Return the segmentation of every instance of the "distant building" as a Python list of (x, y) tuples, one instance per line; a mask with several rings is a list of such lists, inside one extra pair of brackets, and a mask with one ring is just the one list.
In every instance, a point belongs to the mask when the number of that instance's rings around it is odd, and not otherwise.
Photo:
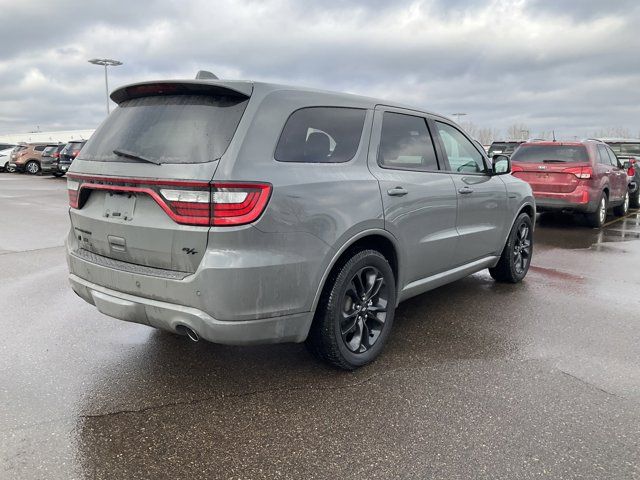
[(38, 132), (19, 134), (0, 135), (0, 143), (13, 143), (11, 144), (38, 142), (67, 143), (72, 140), (84, 140), (89, 138), (96, 129), (90, 129), (88, 130), (73, 130), (49, 132)]

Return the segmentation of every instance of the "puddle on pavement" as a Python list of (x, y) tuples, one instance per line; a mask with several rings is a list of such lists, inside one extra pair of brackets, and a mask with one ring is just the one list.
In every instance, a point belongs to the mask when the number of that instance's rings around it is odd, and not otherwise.
[(614, 217), (609, 217), (606, 226), (599, 230), (590, 228), (580, 216), (553, 214), (544, 214), (539, 216), (536, 227), (535, 238), (537, 246), (566, 249), (582, 249), (597, 248), (603, 244), (614, 242), (628, 242), (640, 240), (640, 212), (637, 211), (624, 219), (616, 221)]

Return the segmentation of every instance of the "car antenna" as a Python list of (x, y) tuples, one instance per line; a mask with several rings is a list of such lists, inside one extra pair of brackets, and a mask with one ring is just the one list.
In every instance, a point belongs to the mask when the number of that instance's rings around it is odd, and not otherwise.
[(553, 143), (554, 142), (556, 142), (555, 131), (556, 130), (552, 130)]
[(198, 71), (195, 78), (198, 79), (219, 79), (216, 75), (209, 71), (203, 70), (199, 70), (201, 71)]

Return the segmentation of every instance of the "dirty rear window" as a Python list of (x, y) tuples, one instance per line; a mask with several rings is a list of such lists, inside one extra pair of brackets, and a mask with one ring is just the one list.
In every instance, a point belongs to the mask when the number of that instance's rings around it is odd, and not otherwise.
[(546, 161), (557, 162), (588, 162), (589, 160), (586, 148), (580, 145), (576, 146), (568, 145), (521, 145), (510, 159), (514, 162), (542, 163)]
[(106, 162), (136, 162), (137, 160), (113, 154), (114, 150), (123, 151), (161, 163), (189, 164), (209, 162), (221, 157), (229, 145), (249, 100), (235, 97), (200, 95), (175, 95), (173, 96), (155, 96), (132, 99), (124, 102), (113, 112), (95, 133), (83, 149), (79, 158), (83, 160)]

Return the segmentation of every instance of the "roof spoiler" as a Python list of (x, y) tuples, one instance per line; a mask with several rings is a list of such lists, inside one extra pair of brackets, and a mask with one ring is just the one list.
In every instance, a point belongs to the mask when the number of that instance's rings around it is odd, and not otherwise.
[(215, 80), (202, 79), (198, 80), (176, 80), (154, 81), (138, 83), (121, 87), (113, 91), (110, 96), (111, 100), (118, 104), (130, 99), (143, 97), (169, 95), (223, 95), (241, 99), (248, 98), (252, 95), (253, 85), (249, 82), (230, 82)]

